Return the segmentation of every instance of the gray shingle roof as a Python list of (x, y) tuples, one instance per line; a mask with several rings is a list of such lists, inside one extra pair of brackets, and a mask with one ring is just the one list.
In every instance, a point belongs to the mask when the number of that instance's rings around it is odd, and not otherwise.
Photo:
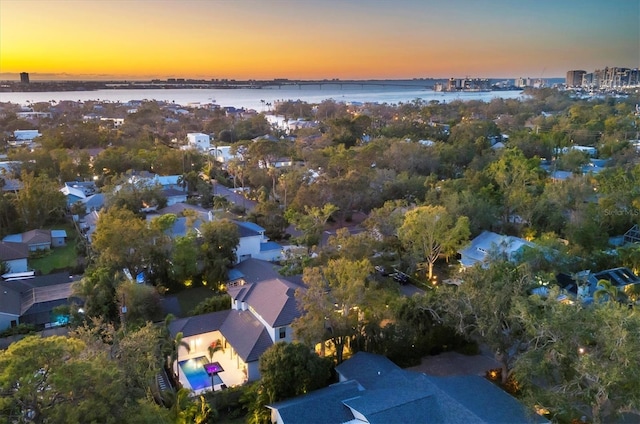
[(9, 283), (0, 280), (0, 312), (16, 316), (19, 316), (21, 311), (21, 297), (20, 292), (9, 285)]
[(231, 310), (220, 328), (221, 332), (244, 362), (249, 362), (256, 361), (264, 351), (270, 347), (273, 343), (265, 327), (248, 311), (241, 311)]
[(347, 380), (357, 380), (364, 388), (373, 388), (378, 387), (379, 381), (384, 378), (387, 378), (388, 374), (399, 369), (397, 365), (395, 364), (385, 356), (373, 354), (365, 352), (358, 352), (357, 354), (335, 367), (337, 373)]
[(430, 382), (457, 402), (463, 405), (484, 422), (509, 424), (516, 423), (539, 423), (548, 422), (545, 418), (533, 413), (529, 413), (517, 400), (498, 387), (479, 376), (472, 375), (454, 376), (447, 377), (427, 376)]
[[(542, 417), (529, 413), (518, 401), (488, 381), (477, 376), (434, 377), (411, 371), (402, 370), (386, 358), (382, 356), (359, 352), (336, 368), (342, 378), (349, 376), (349, 380), (344, 383), (358, 384), (362, 390), (357, 392), (339, 391), (332, 385), (318, 395), (322, 402), (308, 395), (268, 406), (276, 409), (285, 423), (312, 422), (305, 414), (310, 410), (316, 411), (333, 410), (337, 407), (332, 403), (339, 403), (349, 408), (350, 414), (347, 420), (342, 417), (338, 420), (328, 419), (321, 422), (343, 422), (359, 419), (365, 419), (371, 424), (386, 424), (415, 422), (426, 423), (459, 423), (512, 424), (548, 422)], [(298, 420), (295, 413), (302, 414), (303, 420)]]
[(38, 244), (42, 244), (51, 243), (51, 231), (47, 230), (35, 229), (22, 233), (22, 242), (29, 245)]
[(256, 283), (246, 284), (242, 286), (230, 287), (227, 291), (233, 299), (240, 302), (244, 302), (252, 307), (254, 311), (258, 314), (273, 328), (289, 325), (296, 318), (300, 315), (294, 295), (299, 286), (283, 279), (277, 278)]
[(248, 223), (240, 221), (233, 221), (236, 225), (238, 229), (240, 237), (248, 237), (259, 236), (260, 234), (254, 227), (246, 225)]
[(7, 261), (21, 259), (29, 257), (28, 245), (22, 243), (8, 242), (2, 241), (0, 244), (0, 261)]
[(244, 280), (248, 283), (262, 281), (274, 278), (282, 278), (278, 272), (279, 266), (271, 262), (266, 261), (253, 258), (249, 258), (236, 265), (233, 269), (242, 274)]
[(351, 381), (340, 383), (308, 393), (300, 397), (290, 399), (267, 406), (273, 409), (277, 409), (283, 421), (288, 424), (311, 424), (344, 423), (353, 419), (353, 416), (349, 410), (341, 401), (346, 398), (351, 398), (359, 395), (361, 389), (356, 381)]
[(187, 337), (195, 335), (219, 330), (227, 317), (232, 311), (228, 310), (227, 310), (178, 319), (169, 323), (169, 328), (170, 334), (174, 337), (178, 332), (182, 332), (184, 337)]

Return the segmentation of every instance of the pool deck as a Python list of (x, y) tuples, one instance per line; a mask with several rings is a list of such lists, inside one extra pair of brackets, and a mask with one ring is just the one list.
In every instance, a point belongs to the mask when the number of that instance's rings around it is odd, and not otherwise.
[[(242, 362), (237, 358), (237, 354), (232, 353), (232, 349), (226, 349), (225, 352), (220, 351), (215, 353), (213, 357), (213, 362), (219, 362), (224, 371), (217, 374), (219, 378), (214, 380), (214, 391), (221, 390), (223, 384), (227, 387), (231, 387), (241, 385), (247, 380), (240, 364)], [(181, 369), (179, 377), (180, 382), (184, 388), (192, 389), (195, 396), (205, 392), (211, 391), (211, 385), (201, 389), (193, 390), (184, 372)], [(198, 352), (180, 357), (180, 362), (202, 356), (207, 357), (204, 352)], [(177, 360), (174, 364), (174, 372), (176, 371), (175, 367), (179, 366)]]

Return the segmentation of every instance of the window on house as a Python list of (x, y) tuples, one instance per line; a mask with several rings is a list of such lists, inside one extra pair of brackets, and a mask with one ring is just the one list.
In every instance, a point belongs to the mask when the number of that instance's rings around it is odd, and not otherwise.
[(286, 338), (286, 327), (280, 327), (279, 330), (279, 339), (283, 339)]

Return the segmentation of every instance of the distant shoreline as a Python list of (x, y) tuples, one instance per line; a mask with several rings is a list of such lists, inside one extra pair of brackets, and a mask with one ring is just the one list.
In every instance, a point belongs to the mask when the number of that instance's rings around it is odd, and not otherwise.
[[(390, 80), (266, 80), (261, 81), (253, 80), (242, 81), (226, 80), (213, 81), (193, 80), (181, 80), (121, 81), (34, 81), (27, 83), (22, 83), (18, 81), (0, 81), (0, 92), (66, 92), (108, 90), (188, 89), (276, 89), (298, 87), (337, 87), (341, 88), (355, 86), (362, 88), (369, 87), (406, 88), (433, 90), (435, 85), (447, 81), (446, 79), (425, 78), (424, 79)], [(498, 91), (519, 89), (514, 86), (495, 86), (486, 91)], [(492, 84), (503, 83), (505, 79), (491, 79)], [(458, 92), (473, 91), (463, 89), (450, 92)]]

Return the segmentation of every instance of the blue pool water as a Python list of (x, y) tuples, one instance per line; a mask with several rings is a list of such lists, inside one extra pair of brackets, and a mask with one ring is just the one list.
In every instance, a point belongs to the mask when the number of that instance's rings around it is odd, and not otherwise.
[(211, 378), (204, 369), (203, 365), (209, 362), (204, 356), (199, 357), (178, 362), (182, 372), (189, 382), (193, 390), (205, 389), (211, 387)]

